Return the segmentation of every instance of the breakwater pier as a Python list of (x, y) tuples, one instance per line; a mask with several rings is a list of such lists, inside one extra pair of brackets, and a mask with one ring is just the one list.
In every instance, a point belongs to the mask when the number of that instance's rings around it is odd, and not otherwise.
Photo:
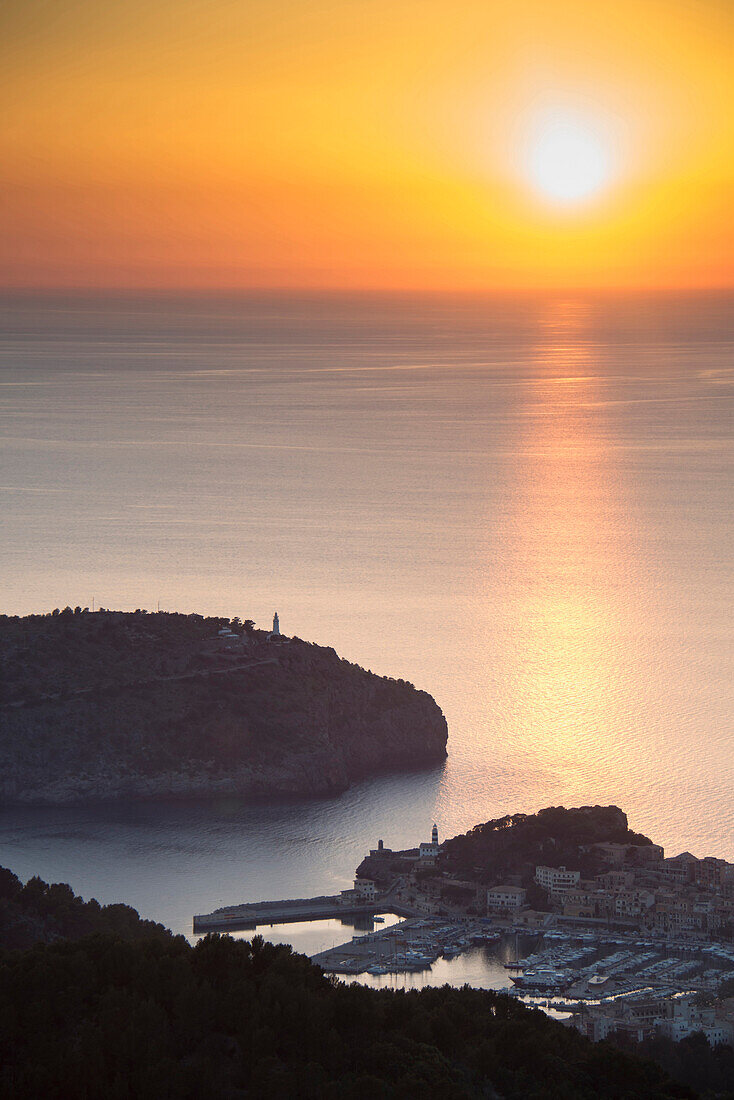
[(385, 900), (355, 898), (346, 905), (341, 895), (328, 895), (305, 899), (291, 899), (241, 904), (218, 909), (208, 914), (194, 915), (193, 920), (193, 933), (198, 934), (217, 931), (233, 931), (254, 929), (260, 926), (336, 918), (367, 917), (384, 912), (393, 912), (399, 916), (413, 916), (413, 909)]

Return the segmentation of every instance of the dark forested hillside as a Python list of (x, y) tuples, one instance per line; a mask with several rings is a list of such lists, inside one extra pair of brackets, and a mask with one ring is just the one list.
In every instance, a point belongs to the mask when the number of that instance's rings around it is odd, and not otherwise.
[[(431, 696), (405, 682), (377, 676), (339, 658), (334, 650), (293, 639), (271, 639), (248, 623), (193, 615), (132, 613), (64, 609), (57, 613), (19, 618), (0, 616), (0, 797), (9, 801), (62, 802), (110, 798), (225, 793), (249, 795), (334, 793), (370, 773), (430, 765), (446, 758), (446, 719)], [(222, 628), (233, 627), (232, 637), (219, 637)]]
[(527, 867), (530, 877), (536, 864), (564, 866), (589, 872), (602, 863), (588, 850), (596, 843), (616, 843), (642, 847), (651, 845), (650, 839), (629, 829), (626, 814), (616, 806), (587, 806), (578, 808), (550, 807), (531, 815), (520, 813), (488, 821), (446, 842), (440, 858), (444, 869), (472, 875), (475, 879), (490, 881), (503, 874)]
[[(621, 1036), (622, 1051), (610, 1043), (594, 1043), (501, 993), (445, 987), (408, 992), (378, 991), (335, 981), (288, 947), (210, 936), (194, 947), (126, 906), (84, 902), (65, 884), (49, 885), (34, 877), (23, 886), (10, 871), (0, 868), (0, 1097), (57, 1100), (219, 1098), (413, 1098), (417, 1096), (484, 1100), (630, 1098), (697, 1097), (730, 1097), (734, 1088), (734, 1053), (728, 1046), (711, 1049), (701, 1036), (674, 1043), (656, 1038), (638, 1046)], [(639, 1057), (640, 1053), (661, 1064), (664, 1070)]]
[(182, 939), (149, 939), (131, 943), (103, 936), (8, 954), (0, 959), (0, 1094), (16, 1098), (121, 1098), (140, 1100), (223, 1098), (406, 1098), (426, 1097), (576, 1100), (691, 1097), (696, 1094), (673, 1084), (657, 1067), (605, 1044), (595, 1045), (536, 1010), (527, 1010), (505, 995), (480, 990), (443, 988), (411, 992), (376, 991), (329, 980), (305, 958), (256, 938), (251, 943), (213, 936), (192, 948)]
[(160, 924), (140, 918), (136, 910), (126, 904), (114, 904), (102, 906), (94, 899), (86, 902), (74, 893), (69, 885), (60, 883), (50, 885), (38, 877), (30, 878), (25, 885), (8, 869), (0, 867), (0, 949), (23, 949), (39, 942), (48, 943), (63, 939), (77, 939), (96, 933), (105, 933), (126, 939), (131, 939), (155, 936), (169, 938), (172, 934)]

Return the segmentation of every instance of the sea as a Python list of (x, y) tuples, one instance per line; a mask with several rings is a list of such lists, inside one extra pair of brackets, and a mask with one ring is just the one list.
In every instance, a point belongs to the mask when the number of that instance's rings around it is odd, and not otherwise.
[[(283, 632), (326, 645), (374, 672), (408, 680), (433, 694), (449, 721), (449, 756), (440, 768), (371, 778), (335, 798), (261, 803), (229, 798), (0, 809), (0, 862), (25, 878), (35, 873), (105, 902), (122, 900), (189, 937), (192, 915), (241, 901), (331, 893), (349, 885), (356, 865), (380, 837), (391, 848), (414, 846), (437, 824), (442, 839), (499, 815), (554, 805), (615, 804), (668, 851), (734, 858), (734, 298), (731, 294), (443, 296), (264, 293), (17, 293), (0, 298), (1, 557), (2, 611), (13, 615), (71, 606), (161, 609), (252, 618), (266, 628), (277, 609)], [(334, 923), (268, 930), (309, 952), (350, 937), (354, 929)], [(480, 959), (473, 980), (489, 973)]]

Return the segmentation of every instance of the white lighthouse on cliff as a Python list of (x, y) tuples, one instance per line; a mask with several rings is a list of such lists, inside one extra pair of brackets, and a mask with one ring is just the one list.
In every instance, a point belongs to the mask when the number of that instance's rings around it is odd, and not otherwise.
[(430, 842), (421, 842), (419, 846), (419, 859), (422, 861), (434, 862), (439, 854), (438, 826), (434, 823)]
[(276, 610), (273, 617), (273, 622), (272, 631), (268, 633), (267, 637), (269, 642), (276, 643), (279, 645), (289, 644), (290, 640), (289, 638), (283, 636), (280, 631), (280, 624), (278, 614)]

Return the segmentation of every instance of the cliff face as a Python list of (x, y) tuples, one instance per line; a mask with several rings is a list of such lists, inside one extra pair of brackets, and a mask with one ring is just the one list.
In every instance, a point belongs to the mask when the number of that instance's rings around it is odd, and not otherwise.
[(113, 798), (227, 793), (257, 797), (284, 794), (335, 794), (359, 779), (382, 771), (410, 769), (440, 763), (446, 756), (447, 723), (432, 697), (404, 682), (379, 677), (340, 659), (334, 651), (295, 640), (277, 645), (255, 630), (246, 645), (222, 652), (215, 641), (222, 621), (193, 616), (104, 613), (0, 619), (0, 653), (3, 659), (5, 694), (0, 711), (0, 798), (6, 801), (67, 802)]

